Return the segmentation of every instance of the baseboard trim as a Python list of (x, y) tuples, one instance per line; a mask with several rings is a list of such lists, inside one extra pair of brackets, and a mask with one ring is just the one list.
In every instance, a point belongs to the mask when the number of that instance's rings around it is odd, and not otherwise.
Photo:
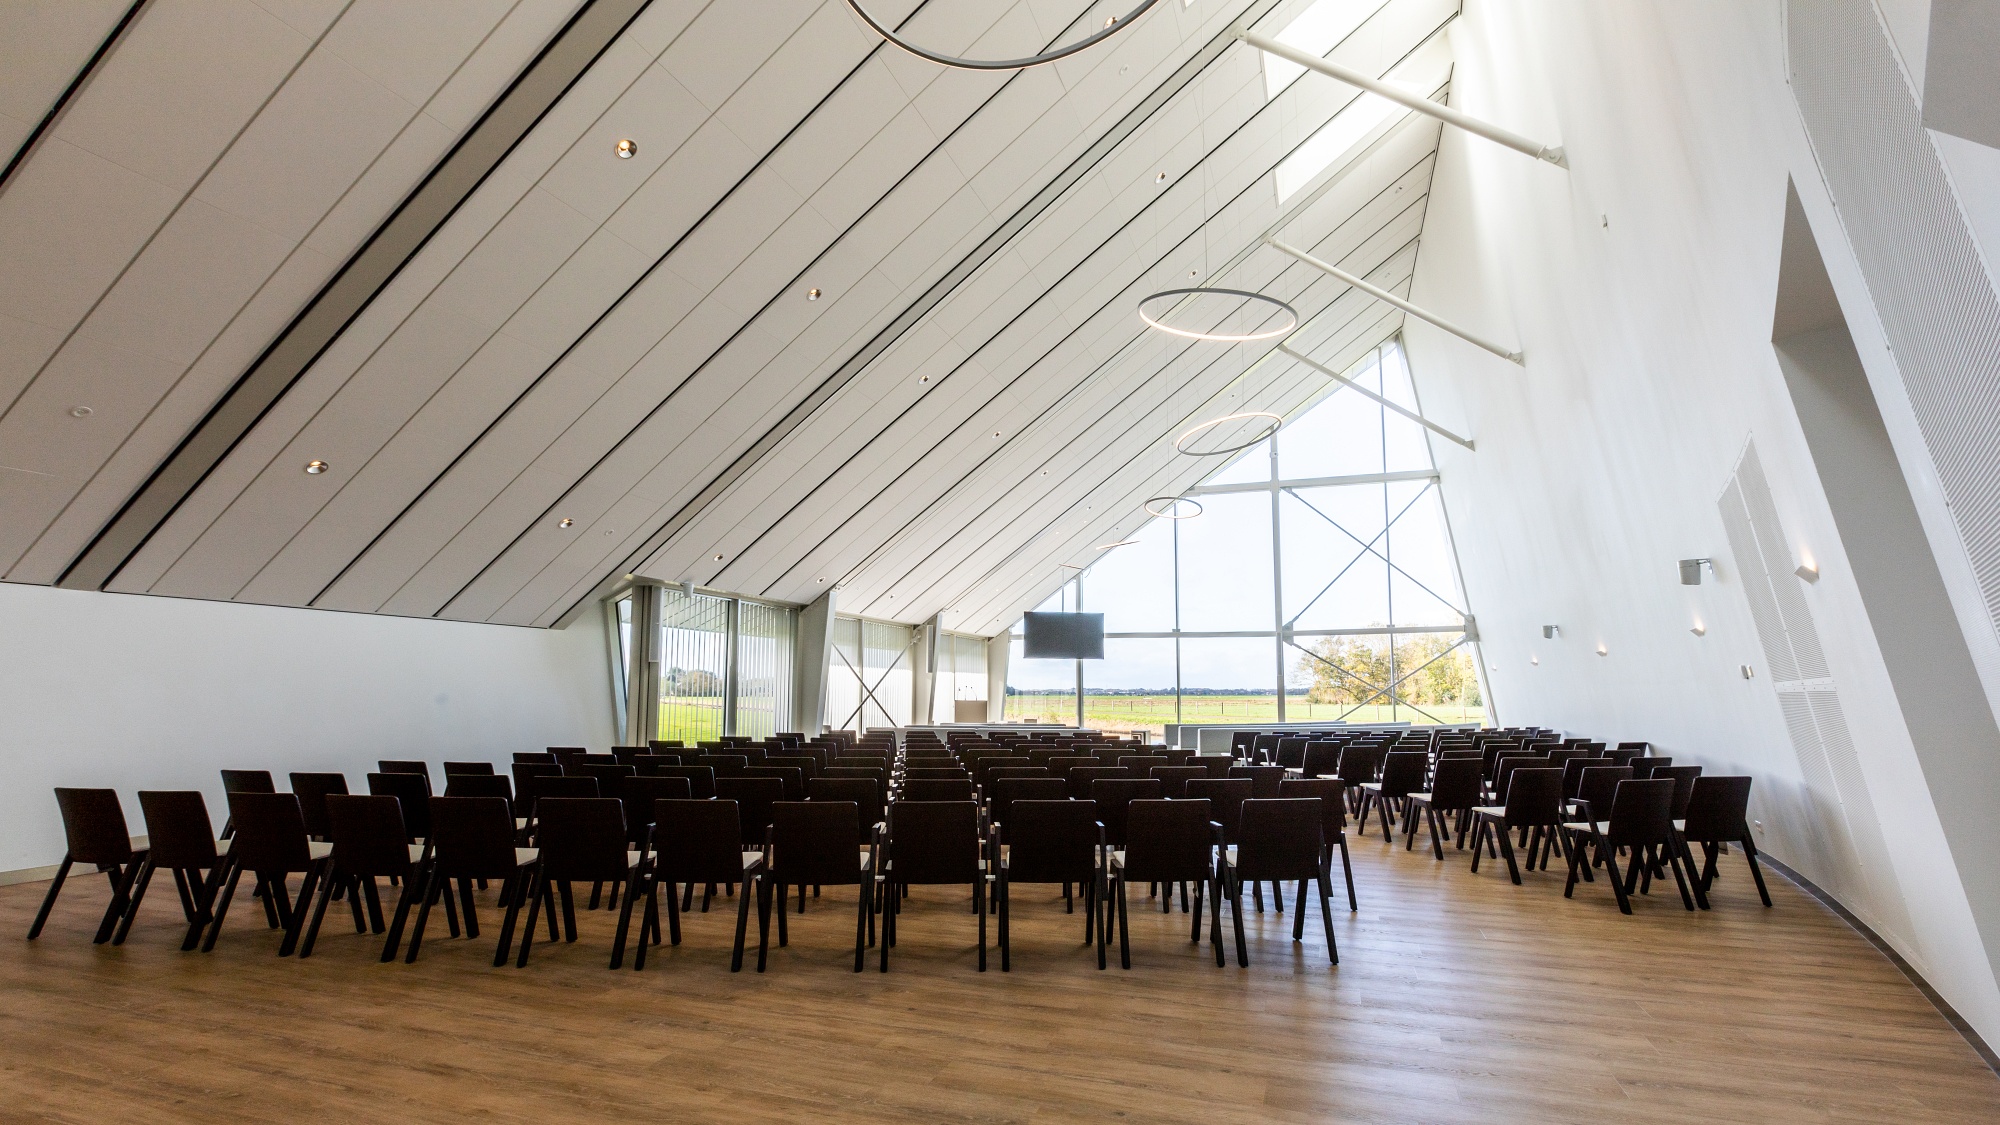
[(1996, 1075), (2000, 1075), (2000, 1058), (1975, 1029), (1891, 946), (1836, 899), (1807, 878), (1761, 850), (1757, 856), (1762, 865), (1775, 870), (1828, 908), (1884, 955), (1926, 998), (1943, 1017), (1964, 1039)]
[(9, 886), (21, 883), (52, 880), (60, 864), (0, 872), (0, 886)]

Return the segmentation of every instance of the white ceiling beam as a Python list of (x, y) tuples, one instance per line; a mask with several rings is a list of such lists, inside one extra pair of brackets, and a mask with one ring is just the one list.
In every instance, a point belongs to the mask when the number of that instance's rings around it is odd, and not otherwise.
[(1275, 237), (1265, 237), (1266, 244), (1367, 294), (1513, 363), (1524, 366), (1524, 354), (1487, 340), (1477, 334), (1368, 282), (1360, 277), (1343, 270)]

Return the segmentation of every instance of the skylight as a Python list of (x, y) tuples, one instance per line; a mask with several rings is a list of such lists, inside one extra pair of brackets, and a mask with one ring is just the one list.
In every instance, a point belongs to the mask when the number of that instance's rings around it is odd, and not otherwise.
[[(1386, 4), (1386, 0), (1318, 0), (1276, 36), (1278, 41), (1323, 57)], [(1267, 100), (1274, 98), (1305, 72), (1304, 67), (1265, 53), (1263, 60)]]

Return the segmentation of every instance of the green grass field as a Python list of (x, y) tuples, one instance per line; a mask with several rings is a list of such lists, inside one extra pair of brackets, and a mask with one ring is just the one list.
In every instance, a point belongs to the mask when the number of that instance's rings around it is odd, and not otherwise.
[[(1273, 722), (1278, 716), (1276, 694), (1266, 695), (1182, 697), (1177, 718), (1174, 695), (1085, 695), (1085, 726), (1108, 730), (1148, 729), (1157, 734), (1169, 723), (1212, 724)], [(1350, 725), (1400, 721), (1426, 724), (1438, 721), (1449, 723), (1484, 722), (1483, 706), (1428, 706), (1419, 711), (1406, 706), (1371, 705), (1353, 709), (1348, 705), (1311, 703), (1303, 693), (1286, 697), (1286, 721), (1333, 721), (1344, 718)], [(1074, 696), (1015, 695), (1008, 698), (1007, 717), (1065, 723), (1075, 722)]]

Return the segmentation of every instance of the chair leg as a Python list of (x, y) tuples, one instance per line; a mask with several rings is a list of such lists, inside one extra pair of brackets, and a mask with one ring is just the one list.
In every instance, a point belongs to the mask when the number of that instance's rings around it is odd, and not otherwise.
[[(1196, 881), (1195, 885), (1191, 915), (1190, 942), (1198, 944), (1201, 934), (1201, 925), (1203, 905), (1204, 887), (1201, 881)], [(1183, 895), (1186, 896), (1186, 884), (1182, 883)], [(1185, 898), (1184, 896), (1184, 911), (1186, 911)]]
[(1294, 916), (1294, 928), (1293, 941), (1298, 942), (1302, 941), (1307, 897), (1307, 882), (1302, 879), (1297, 882)]
[[(310, 956), (315, 944), (323, 918), (330, 900), (331, 890), (336, 880), (329, 878), (321, 883), (318, 896), (297, 955), (302, 960)], [(300, 908), (303, 913), (305, 903), (305, 892), (303, 888), (300, 900)]]
[(140, 868), (140, 861), (122, 865), (115, 865), (105, 873), (111, 890), (111, 897), (93, 939), (93, 944), (104, 944), (110, 940), (119, 921), (124, 917), (129, 900), (128, 891)]
[[(293, 901), (278, 953), (279, 958), (289, 956), (297, 949), (306, 921), (313, 892), (326, 884), (336, 890), (342, 882), (331, 868), (330, 860), (320, 860), (310, 865), (304, 875), (297, 898)], [(269, 880), (269, 885), (276, 886), (284, 881), (285, 873), (278, 873), (275, 879)]]
[(1324, 932), (1329, 950), (1330, 963), (1338, 965), (1337, 941), (1332, 929), (1332, 915), (1329, 901), (1330, 897), (1330, 880), (1323, 864), (1317, 880)]
[(1474, 826), (1472, 831), (1471, 846), (1472, 853), (1471, 872), (1478, 873), (1488, 829), (1487, 824), (1483, 817), (1474, 814)]
[[(742, 967), (753, 877), (745, 874), (739, 896), (739, 909), (730, 972), (740, 972)], [(679, 941), (678, 909), (674, 904), (674, 898), (671, 887), (669, 887), (670, 920), (675, 942)]]
[(1498, 838), (1501, 850), (1507, 866), (1511, 880), (1515, 885), (1521, 885), (1522, 881), (1513, 846), (1511, 835), (1504, 826), (1496, 826), (1490, 834)]
[(878, 971), (885, 974), (889, 968), (889, 952), (896, 940), (896, 919), (900, 912), (898, 887), (894, 882), (885, 879), (882, 885), (888, 899), (883, 906), (880, 938), (878, 944)]
[(1431, 840), (1435, 858), (1439, 862), (1443, 862), (1445, 858), (1442, 846), (1442, 838), (1449, 835), (1449, 832), (1442, 830), (1441, 815), (1435, 808), (1427, 807), (1426, 811)]
[(500, 967), (506, 963), (515, 932), (518, 918), (525, 898), (524, 892), (528, 879), (528, 872), (517, 870), (503, 883), (502, 896), (506, 903), (493, 966)]
[[(550, 909), (553, 914), (553, 901), (549, 899), (547, 881), (543, 876), (538, 865), (529, 871), (524, 893), (530, 901), (528, 918), (522, 933), (521, 943), (516, 963), (516, 968), (525, 968), (536, 933), (538, 916), (546, 900)], [(551, 917), (551, 941), (555, 938), (553, 931), (553, 917)]]
[(212, 951), (216, 941), (230, 902), (234, 894), (242, 873), (242, 866), (237, 863), (230, 863), (224, 883), (206, 934), (201, 943), (201, 951), (205, 953)]
[(67, 853), (60, 864), (27, 935), (28, 941), (37, 939), (65, 882), (73, 863), (72, 859)]
[(574, 943), (578, 936), (575, 913), (574, 895), (572, 885), (569, 880), (560, 880), (558, 890), (562, 906), (564, 931), (563, 940), (567, 943)]
[(1770, 908), (1772, 904), (1757, 858), (1757, 850), (1752, 840), (1746, 837), (1739, 842), (1743, 848), (1763, 905)]
[(1271, 883), (1272, 896), (1275, 911), (1282, 914), (1285, 910), (1282, 892), (1282, 884), (1274, 879)]
[(1355, 913), (1358, 909), (1350, 859), (1345, 836), (1343, 832), (1336, 839), (1342, 862), (1347, 894), (1350, 904), (1350, 911)]
[(1692, 913), (1696, 908), (1691, 896), (1688, 884), (1689, 880), (1684, 875), (1680, 849), (1670, 842), (1665, 849), (1677, 888), (1686, 910)]
[(769, 941), (771, 902), (773, 886), (768, 875), (757, 880), (757, 904), (760, 932), (757, 971), (762, 974), (766, 969)]
[(774, 900), (772, 905), (776, 912), (779, 938), (778, 943), (780, 947), (788, 947), (788, 930), (787, 915), (788, 886), (778, 882), (775, 886), (775, 894), (768, 896)]
[[(1011, 971), (1009, 932), (1009, 886), (1004, 877), (995, 880), (997, 904), (997, 941), (999, 949), (1002, 973)], [(1065, 884), (1065, 896), (1067, 901), (1069, 894), (1069, 885)]]
[(984, 876), (982, 874), (981, 882), (974, 885), (974, 894), (979, 903), (978, 916), (979, 951), (978, 956), (978, 971), (983, 972), (987, 971), (987, 896)]
[[(1241, 885), (1243, 881), (1240, 877), (1235, 880), (1236, 884), (1232, 898), (1236, 908), (1232, 911), (1234, 934), (1239, 967), (1248, 967), (1247, 942), (1241, 907)], [(1221, 951), (1218, 947), (1218, 963), (1222, 960)]]
[[(619, 906), (620, 913), (609, 966), (613, 971), (622, 967), (636, 896), (628, 892), (629, 888), (639, 876), (638, 870), (629, 870), (623, 884), (628, 890)], [(619, 888), (619, 884), (613, 883), (614, 894)]]
[(1568, 871), (1564, 894), (1564, 898), (1572, 898), (1574, 890), (1578, 880), (1579, 858), (1582, 849), (1573, 840), (1568, 852)]
[[(1607, 872), (1607, 876), (1621, 912), (1629, 916), (1633, 913), (1624, 881), (1617, 869), (1617, 859), (1615, 849), (1606, 848), (1600, 837), (1598, 841), (1598, 850), (1602, 857)], [(1636, 865), (1639, 858), (1635, 855), (1631, 862)]]
[(465, 936), (469, 939), (475, 939), (480, 936), (475, 903), (470, 880), (462, 879), (458, 883), (459, 896), (462, 910)]
[(138, 910), (155, 869), (154, 862), (150, 855), (138, 867), (138, 871), (131, 884), (126, 907), (119, 920), (111, 941), (111, 945), (118, 946), (123, 944), (136, 917)]
[[(447, 881), (443, 876), (434, 874), (423, 880), (416, 920), (410, 933), (408, 950), (405, 955), (405, 964), (413, 964), (417, 958), (427, 926), (429, 914), (440, 893), (442, 884)], [(504, 964), (506, 959), (504, 952), (496, 958), (495, 967)], [(512, 909), (518, 910), (518, 902)]]
[(1116, 878), (1116, 907), (1119, 936), (1121, 967), (1127, 970), (1131, 968), (1129, 937), (1129, 924), (1127, 908), (1127, 880), (1121, 876)]

